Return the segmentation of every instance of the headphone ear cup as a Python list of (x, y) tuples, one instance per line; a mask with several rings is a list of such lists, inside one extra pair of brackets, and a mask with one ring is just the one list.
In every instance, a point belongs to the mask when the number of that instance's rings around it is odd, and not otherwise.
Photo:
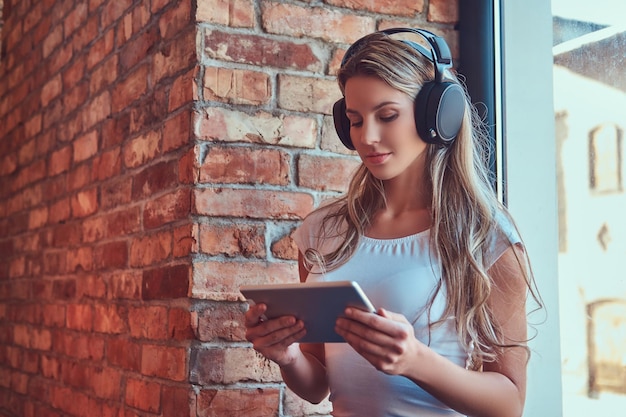
[(350, 135), (350, 122), (346, 115), (345, 99), (343, 98), (334, 103), (333, 108), (333, 118), (336, 131), (340, 140), (347, 148), (351, 150), (356, 150), (352, 142)]
[(444, 145), (450, 145), (459, 133), (465, 111), (465, 95), (462, 88), (458, 84), (451, 82), (445, 82), (437, 83), (433, 81), (425, 84), (419, 92), (415, 102), (415, 121), (418, 133), (423, 140), (428, 143)]

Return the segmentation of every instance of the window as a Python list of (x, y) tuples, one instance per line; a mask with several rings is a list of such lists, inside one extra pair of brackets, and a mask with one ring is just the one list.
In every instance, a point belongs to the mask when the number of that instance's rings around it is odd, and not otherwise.
[(552, 0), (553, 28), (553, 69), (556, 158), (558, 169), (559, 254), (558, 259), (560, 303), (563, 398), (563, 417), (613, 417), (615, 410), (626, 408), (626, 272), (626, 233), (624, 179), (623, 133), (626, 128), (625, 110), (626, 106), (626, 25), (622, 22), (626, 4), (621, 0)]

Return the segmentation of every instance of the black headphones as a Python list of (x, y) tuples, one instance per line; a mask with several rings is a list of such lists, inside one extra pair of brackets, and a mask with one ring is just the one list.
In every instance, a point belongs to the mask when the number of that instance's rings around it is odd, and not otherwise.
[[(435, 74), (435, 79), (424, 84), (415, 99), (414, 109), (415, 119), (418, 133), (424, 142), (447, 146), (453, 142), (459, 132), (465, 111), (465, 96), (463, 88), (455, 82), (444, 81), (443, 76), (444, 70), (452, 66), (452, 59), (449, 47), (443, 38), (423, 29), (403, 28), (393, 28), (380, 31), (379, 33), (390, 35), (398, 33), (412, 33), (417, 34), (424, 38), (430, 46), (430, 51), (418, 43), (406, 40), (402, 41), (430, 60), (434, 64)], [(345, 146), (351, 150), (355, 149), (350, 136), (350, 122), (346, 115), (345, 99), (341, 98), (333, 105), (333, 115), (335, 128), (340, 139)], [(341, 67), (364, 45), (367, 36), (358, 40), (347, 50), (341, 63)]]

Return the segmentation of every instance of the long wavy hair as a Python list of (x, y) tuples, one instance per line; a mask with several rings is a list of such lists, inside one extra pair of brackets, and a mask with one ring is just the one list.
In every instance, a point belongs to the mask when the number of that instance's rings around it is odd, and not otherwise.
[[(487, 302), (492, 289), (492, 281), (487, 272), (489, 265), (485, 265), (485, 256), (488, 249), (488, 238), (496, 226), (496, 212), (502, 212), (508, 216), (507, 211), (498, 200), (492, 188), (492, 178), (487, 163), (489, 156), (488, 138), (484, 125), (466, 94), (467, 105), (460, 132), (451, 146), (428, 145), (426, 152), (425, 177), (431, 192), (431, 227), (430, 232), (431, 246), (440, 260), (442, 268), (442, 278), (438, 290), (445, 286), (447, 303), (442, 318), (455, 317), (459, 339), (471, 356), (470, 368), (479, 369), (485, 361), (493, 361), (501, 348), (513, 346), (526, 347), (526, 341), (505, 341), (493, 318)], [(315, 265), (322, 271), (335, 269), (348, 261), (355, 251), (360, 239), (368, 229), (376, 212), (385, 207), (385, 196), (382, 182), (375, 178), (362, 163), (351, 180), (347, 193), (324, 208), (327, 214), (323, 221), (320, 233), (323, 238), (341, 237), (341, 244), (331, 252), (323, 254), (311, 249), (304, 254), (306, 264), (310, 268)], [(341, 67), (338, 74), (339, 86), (343, 94), (347, 80), (355, 76), (373, 76), (414, 98), (424, 83), (434, 79), (434, 65), (407, 43), (376, 32)], [(532, 272), (525, 257), (519, 261), (532, 294)], [(445, 77), (453, 82), (460, 82), (452, 72)]]

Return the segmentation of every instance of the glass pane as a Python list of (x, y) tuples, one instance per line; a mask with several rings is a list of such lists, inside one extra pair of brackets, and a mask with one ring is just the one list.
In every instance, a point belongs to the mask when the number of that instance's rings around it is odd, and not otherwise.
[(558, 185), (559, 225), (559, 271), (563, 391), (563, 417), (615, 417), (617, 411), (626, 409), (626, 195), (624, 191), (626, 171), (624, 135), (626, 127), (626, 4), (623, 0), (552, 0), (554, 46), (554, 90)]

